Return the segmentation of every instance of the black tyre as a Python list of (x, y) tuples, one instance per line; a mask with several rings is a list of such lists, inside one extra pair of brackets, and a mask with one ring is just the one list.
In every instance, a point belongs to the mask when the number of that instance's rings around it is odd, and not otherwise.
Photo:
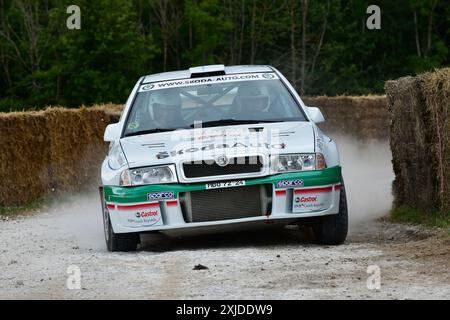
[(101, 196), (103, 216), (104, 231), (106, 244), (108, 251), (114, 252), (121, 251), (127, 252), (131, 251), (135, 251), (139, 242), (140, 242), (140, 238), (138, 233), (128, 233), (122, 234), (114, 233), (111, 223), (108, 209), (105, 202), (103, 192), (101, 192)]
[(327, 245), (337, 245), (342, 244), (345, 240), (347, 236), (348, 228), (348, 217), (347, 204), (346, 193), (345, 188), (343, 183), (340, 194), (339, 209), (339, 213), (335, 214), (318, 217), (313, 219), (312, 227), (314, 234), (316, 242), (320, 244)]

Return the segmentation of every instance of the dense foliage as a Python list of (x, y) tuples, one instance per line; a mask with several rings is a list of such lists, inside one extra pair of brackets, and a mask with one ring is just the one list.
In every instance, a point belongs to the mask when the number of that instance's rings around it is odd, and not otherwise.
[[(0, 0), (0, 111), (57, 105), (75, 106), (104, 102), (122, 103), (140, 75), (212, 63), (235, 64), (270, 64), (278, 68), (306, 95), (366, 94), (383, 92), (384, 80), (423, 71), (449, 64), (450, 32), (450, 6), (448, 0), (384, 0), (376, 1), (354, 0), (175, 0), (39, 0)], [(77, 4), (81, 10), (81, 30), (69, 30), (66, 26), (67, 6)], [(381, 9), (381, 30), (366, 29), (367, 7), (376, 3)]]

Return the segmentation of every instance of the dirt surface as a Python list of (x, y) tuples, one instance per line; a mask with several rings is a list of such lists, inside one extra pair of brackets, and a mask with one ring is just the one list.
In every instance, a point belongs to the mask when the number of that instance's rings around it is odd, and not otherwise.
[[(137, 253), (108, 253), (105, 248), (99, 202), (95, 195), (70, 197), (56, 206), (30, 215), (0, 220), (0, 299), (246, 299), (355, 299), (447, 299), (450, 295), (450, 241), (447, 235), (418, 227), (386, 223), (378, 219), (389, 211), (391, 203), (390, 186), (392, 175), (387, 144), (374, 143), (362, 148), (355, 143), (341, 139), (342, 158), (348, 194), (351, 226), (348, 240), (341, 247), (310, 245), (308, 233), (294, 228), (260, 232), (207, 236), (178, 239), (168, 239), (162, 236), (154, 235), (144, 237), (142, 246)], [(80, 269), (81, 289), (68, 289), (67, 284), (71, 265)], [(370, 285), (378, 269), (380, 273), (380, 289)]]
[[(145, 236), (141, 250), (136, 253), (110, 253), (105, 250), (101, 230), (101, 219), (90, 212), (68, 212), (43, 213), (36, 216), (0, 222), (1, 231), (0, 260), (2, 271), (0, 278), (0, 299), (75, 299), (132, 299), (136, 298), (153, 299), (242, 299), (291, 299), (320, 298), (343, 299), (359, 298), (404, 299), (447, 299), (450, 295), (450, 243), (432, 232), (416, 227), (374, 222), (350, 236), (346, 244), (337, 247), (312, 245), (308, 243), (305, 234), (296, 229), (276, 230), (255, 233), (206, 236), (183, 239), (168, 239), (156, 236)], [(79, 266), (81, 273), (81, 290), (69, 290), (66, 285), (68, 268), (72, 265)], [(372, 265), (379, 266), (381, 285), (380, 290), (367, 288), (368, 268)], [(78, 214), (77, 219), (69, 218), (71, 225), (66, 224), (68, 216)], [(84, 237), (77, 230), (84, 230), (89, 237)]]

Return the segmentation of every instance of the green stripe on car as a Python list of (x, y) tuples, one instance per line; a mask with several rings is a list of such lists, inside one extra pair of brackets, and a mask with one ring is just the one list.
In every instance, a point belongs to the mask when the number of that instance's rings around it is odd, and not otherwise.
[[(107, 202), (122, 203), (136, 203), (149, 201), (147, 194), (157, 192), (170, 191), (175, 193), (175, 197), (178, 197), (178, 193), (191, 191), (206, 190), (206, 183), (185, 184), (179, 183), (170, 184), (152, 185), (130, 187), (108, 186), (104, 186), (105, 197)], [(342, 179), (340, 166), (333, 167), (315, 171), (295, 172), (273, 175), (261, 178), (245, 179), (245, 186), (265, 184), (273, 184), (275, 189), (278, 181), (289, 180), (303, 180), (303, 187), (310, 187), (340, 183)], [(229, 179), (232, 180), (240, 180), (238, 179)]]

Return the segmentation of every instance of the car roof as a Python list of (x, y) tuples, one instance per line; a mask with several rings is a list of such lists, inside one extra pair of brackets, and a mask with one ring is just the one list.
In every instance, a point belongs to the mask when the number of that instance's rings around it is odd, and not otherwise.
[(244, 73), (267, 72), (271, 72), (275, 71), (269, 66), (265, 65), (242, 65), (234, 66), (212, 65), (205, 65), (184, 70), (174, 71), (155, 74), (148, 75), (142, 80), (142, 84), (162, 81), (183, 79), (190, 78), (193, 73), (200, 73), (201, 75), (201, 70), (205, 70), (205, 72), (223, 71), (226, 75)]

